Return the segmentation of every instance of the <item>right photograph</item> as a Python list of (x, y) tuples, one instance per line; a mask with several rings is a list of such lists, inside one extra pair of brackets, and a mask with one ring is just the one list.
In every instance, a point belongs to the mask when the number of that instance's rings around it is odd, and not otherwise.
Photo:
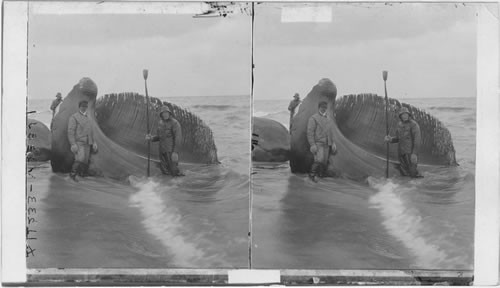
[(251, 245), (252, 268), (261, 269), (375, 269), (472, 270), (474, 261), (474, 220), (476, 133), (476, 14), (479, 4), (467, 3), (256, 3), (253, 38), (254, 77), (252, 147), (252, 241)]

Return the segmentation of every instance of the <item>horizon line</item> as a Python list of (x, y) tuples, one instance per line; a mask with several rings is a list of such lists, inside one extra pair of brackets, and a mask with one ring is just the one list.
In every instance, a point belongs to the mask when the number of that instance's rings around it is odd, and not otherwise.
[[(442, 99), (461, 98), (465, 99), (472, 98), (477, 98), (477, 96), (454, 96), (452, 97), (408, 97), (396, 98), (388, 97), (390, 98), (398, 100), (405, 99)], [(288, 98), (271, 98), (273, 99), (265, 98), (257, 98), (255, 97), (252, 99), (257, 100), (289, 100), (293, 99), (293, 96), (292, 96)], [(344, 94), (346, 95), (336, 96), (336, 99), (339, 99), (341, 97), (352, 95), (358, 95), (356, 94)], [(359, 93), (359, 94), (360, 95), (365, 94), (369, 94), (367, 93)], [(377, 96), (384, 97), (383, 95), (379, 95)], [(302, 100), (306, 98), (305, 97), (300, 99)]]
[[(153, 95), (149, 95), (149, 97), (152, 97), (160, 99), (169, 98), (173, 98), (194, 97), (235, 97), (250, 96), (250, 94), (226, 94), (222, 95), (186, 95), (178, 96), (180, 95), (174, 96), (166, 96), (158, 97)], [(25, 97), (29, 100), (42, 100), (55, 99), (55, 97), (27, 97), (29, 96)], [(121, 92), (117, 93), (108, 93), (102, 94), (97, 96), (96, 99), (105, 95), (114, 94), (124, 94), (131, 93), (138, 94), (144, 96), (146, 96), (142, 94), (137, 92)], [(64, 99), (66, 96), (62, 98)]]

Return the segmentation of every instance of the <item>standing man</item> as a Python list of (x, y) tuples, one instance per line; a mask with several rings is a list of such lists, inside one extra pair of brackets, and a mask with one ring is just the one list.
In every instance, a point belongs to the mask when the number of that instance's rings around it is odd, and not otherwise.
[(336, 145), (333, 138), (333, 128), (334, 123), (332, 119), (328, 118), (326, 113), (328, 105), (327, 102), (320, 102), (318, 106), (318, 112), (309, 118), (307, 128), (307, 138), (310, 145), (310, 150), (314, 157), (314, 161), (309, 175), (312, 180), (316, 182), (318, 177), (325, 177), (330, 154), (336, 155)]
[(61, 93), (58, 92), (56, 96), (56, 98), (52, 103), (50, 107), (50, 110), (52, 110), (52, 117), (53, 119), (55, 115), (55, 111), (58, 106), (62, 101), (62, 97)]
[(290, 103), (288, 109), (290, 112), (290, 121), (289, 128), (291, 134), (292, 119), (294, 115), (296, 107), (300, 104), (301, 100), (300, 101), (300, 97), (298, 93), (294, 93), (296, 94), (292, 97), (294, 98)]
[(162, 106), (160, 110), (160, 119), (158, 124), (157, 135), (155, 136), (149, 135), (151, 134), (146, 135), (146, 140), (159, 141), (160, 168), (163, 174), (175, 176), (183, 176), (178, 167), (178, 154), (176, 149), (181, 145), (182, 137), (182, 133), (180, 123), (172, 117), (170, 109), (166, 106)]
[(79, 111), (71, 116), (68, 123), (68, 139), (71, 146), (71, 150), (74, 154), (74, 162), (70, 174), (71, 179), (77, 182), (76, 175), (79, 174), (82, 176), (87, 175), (89, 162), (90, 151), (92, 146), (93, 151), (97, 151), (97, 144), (94, 142), (92, 125), (90, 117), (87, 116), (88, 101), (79, 101)]
[(417, 122), (413, 120), (409, 111), (406, 107), (402, 107), (399, 113), (400, 122), (398, 124), (395, 138), (388, 135), (384, 138), (385, 142), (394, 143), (399, 143), (398, 152), (400, 164), (400, 172), (402, 176), (409, 176), (413, 178), (417, 178), (422, 177), (417, 170), (418, 154), (421, 143), (421, 135), (420, 128)]

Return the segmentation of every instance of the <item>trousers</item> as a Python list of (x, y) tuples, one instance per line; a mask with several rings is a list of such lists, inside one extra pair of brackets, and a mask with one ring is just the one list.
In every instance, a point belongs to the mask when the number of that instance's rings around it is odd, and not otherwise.
[(400, 154), (399, 157), (400, 164), (399, 169), (402, 176), (409, 176), (413, 178), (418, 177), (420, 177), (420, 174), (417, 169), (417, 163), (412, 163), (411, 160), (411, 154)]
[(319, 175), (320, 177), (324, 177), (326, 172), (328, 161), (330, 154), (330, 146), (326, 144), (322, 143), (316, 143), (317, 151), (314, 155), (314, 162), (311, 168), (311, 175)]
[(160, 168), (163, 174), (169, 175), (176, 176), (180, 175), (180, 171), (176, 162), (172, 161), (172, 152), (161, 152), (160, 155)]
[(81, 174), (83, 177), (83, 175), (88, 173), (88, 169), (90, 152), (90, 145), (86, 143), (77, 142), (76, 144), (78, 148), (78, 149), (74, 155), (74, 162), (72, 166), (72, 169), (70, 174), (73, 176), (77, 174)]

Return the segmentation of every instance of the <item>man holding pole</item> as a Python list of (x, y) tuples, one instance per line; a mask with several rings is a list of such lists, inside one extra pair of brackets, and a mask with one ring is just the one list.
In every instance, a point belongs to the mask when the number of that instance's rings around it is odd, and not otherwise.
[(395, 138), (388, 135), (384, 138), (385, 142), (390, 143), (399, 143), (398, 152), (400, 164), (400, 172), (402, 176), (409, 176), (413, 178), (418, 178), (422, 177), (417, 170), (418, 157), (418, 153), (421, 143), (421, 135), (420, 128), (417, 122), (412, 119), (409, 111), (406, 107), (402, 107), (399, 112), (399, 117), (401, 121), (398, 124)]
[(146, 134), (146, 140), (156, 142), (154, 141), (159, 141), (160, 168), (163, 174), (175, 176), (183, 176), (178, 167), (178, 154), (176, 149), (181, 145), (182, 137), (182, 133), (180, 124), (177, 120), (173, 118), (170, 109), (166, 106), (162, 106), (159, 113), (160, 118), (157, 130), (157, 135), (153, 136), (150, 134)]

